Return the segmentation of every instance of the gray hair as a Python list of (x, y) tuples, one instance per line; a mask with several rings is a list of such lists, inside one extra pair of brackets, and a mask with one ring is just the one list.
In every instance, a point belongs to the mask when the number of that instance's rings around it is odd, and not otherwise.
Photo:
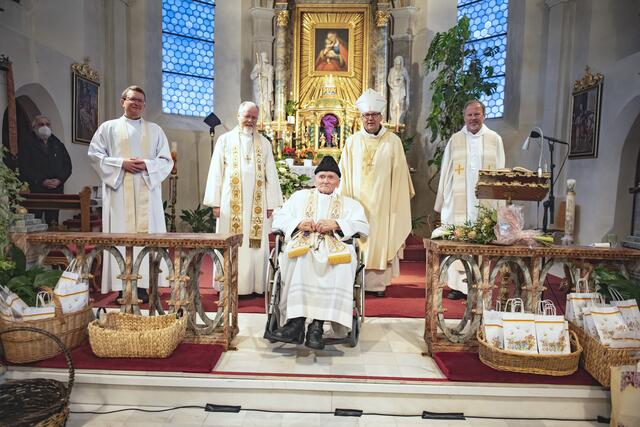
[(244, 111), (247, 109), (255, 107), (258, 111), (259, 113), (259, 108), (254, 102), (250, 101), (243, 101), (239, 106), (238, 111), (238, 115), (239, 115)]
[(132, 85), (128, 87), (122, 92), (121, 99), (126, 99), (128, 92), (131, 91), (138, 92), (142, 94), (145, 98), (146, 100), (146, 95), (143, 89), (140, 87), (136, 85)]
[(482, 110), (483, 115), (485, 115), (485, 106), (480, 100), (476, 99), (472, 99), (468, 101), (467, 101), (464, 106), (463, 109), (463, 115), (467, 108), (467, 107), (473, 104), (479, 104)]
[(50, 118), (48, 116), (44, 115), (36, 115), (32, 121), (31, 125), (32, 129), (35, 127), (38, 121), (39, 120), (43, 118), (50, 122), (51, 122)]

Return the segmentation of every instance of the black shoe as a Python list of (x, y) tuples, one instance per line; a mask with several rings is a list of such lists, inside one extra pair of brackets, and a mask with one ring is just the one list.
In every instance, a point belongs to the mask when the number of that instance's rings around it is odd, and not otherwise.
[(324, 349), (325, 345), (322, 338), (323, 334), (323, 320), (313, 320), (313, 322), (309, 325), (306, 336), (305, 346), (313, 349), (320, 350)]
[[(137, 288), (137, 296), (139, 300), (142, 300), (142, 303), (145, 304), (149, 302), (149, 296), (146, 289), (142, 288)], [(119, 292), (117, 300), (123, 298), (123, 291), (119, 291)]]
[(285, 325), (278, 329), (273, 332), (272, 337), (274, 339), (281, 342), (297, 344), (302, 344), (304, 341), (304, 327), (306, 318), (304, 316), (288, 320)]
[(451, 289), (453, 290), (449, 290), (448, 294), (447, 295), (447, 299), (453, 300), (466, 299), (467, 299), (467, 295), (460, 291)]

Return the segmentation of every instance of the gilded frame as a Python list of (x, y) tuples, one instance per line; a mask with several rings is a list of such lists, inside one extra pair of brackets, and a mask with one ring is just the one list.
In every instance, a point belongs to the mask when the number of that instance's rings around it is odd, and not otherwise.
[(569, 155), (569, 159), (584, 158), (597, 158), (598, 154), (599, 136), (599, 130), (601, 111), (603, 76), (601, 74), (591, 74), (588, 67), (586, 73), (582, 79), (575, 82), (572, 94), (571, 117), (571, 129)]
[[(323, 5), (300, 5), (296, 7), (294, 24), (293, 87), (294, 99), (298, 100), (303, 107), (310, 102), (320, 98), (326, 75), (333, 75), (336, 86), (337, 98), (353, 103), (369, 85), (369, 38), (371, 15), (370, 5)], [(316, 62), (319, 52), (316, 52), (316, 38), (330, 30), (336, 30), (348, 33), (347, 49), (348, 51), (347, 70), (325, 71), (317, 69)]]
[(96, 71), (91, 69), (86, 61), (84, 64), (72, 64), (72, 141), (76, 143), (88, 145), (98, 127), (99, 107), (99, 76)]

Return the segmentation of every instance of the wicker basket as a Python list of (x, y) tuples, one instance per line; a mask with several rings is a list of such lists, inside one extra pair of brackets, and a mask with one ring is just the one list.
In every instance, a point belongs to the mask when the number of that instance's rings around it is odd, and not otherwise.
[(583, 358), (581, 364), (587, 372), (593, 376), (599, 383), (605, 387), (610, 387), (611, 367), (614, 366), (629, 365), (637, 362), (626, 349), (613, 349), (604, 345), (595, 338), (587, 333), (583, 328), (570, 323), (570, 330), (575, 333), (580, 343), (584, 349)]
[(65, 425), (69, 412), (69, 399), (74, 381), (74, 369), (69, 351), (58, 337), (44, 330), (30, 327), (20, 327), (0, 331), (2, 335), (27, 332), (35, 335), (39, 334), (52, 341), (65, 356), (69, 372), (69, 377), (67, 385), (55, 380), (38, 378), (33, 379), (9, 381), (0, 385), (0, 422), (4, 427), (6, 420), (10, 420), (10, 425), (16, 427), (30, 426), (43, 427), (56, 427)]
[(483, 328), (478, 328), (477, 337), (479, 344), (479, 356), (481, 361), (486, 365), (497, 370), (522, 373), (556, 376), (565, 376), (573, 374), (577, 370), (582, 349), (575, 334), (570, 332), (571, 354), (528, 354), (505, 350), (489, 345), (484, 338)]
[(171, 355), (177, 346), (183, 339), (186, 333), (187, 317), (173, 314), (154, 316), (143, 316), (116, 312), (106, 313), (103, 319), (93, 321), (88, 326), (89, 339), (92, 350), (99, 357), (126, 358), (165, 358)]
[(2, 335), (1, 339), (6, 360), (12, 363), (28, 363), (53, 357), (61, 352), (59, 346), (48, 338), (29, 330), (33, 328), (40, 329), (51, 333), (60, 339), (67, 349), (73, 349), (82, 343), (86, 336), (88, 323), (92, 320), (92, 312), (89, 306), (78, 312), (63, 314), (58, 297), (48, 288), (43, 288), (51, 294), (56, 308), (56, 313), (54, 317), (46, 319), (30, 321), (0, 321), (0, 328), (4, 329), (11, 328), (17, 328), (21, 330), (8, 333)]

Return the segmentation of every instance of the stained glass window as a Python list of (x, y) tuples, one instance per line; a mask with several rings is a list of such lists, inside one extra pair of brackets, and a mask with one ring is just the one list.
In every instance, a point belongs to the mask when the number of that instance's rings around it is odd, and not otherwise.
[(488, 80), (497, 83), (496, 91), (490, 96), (484, 96), (480, 99), (486, 105), (486, 118), (498, 118), (503, 116), (503, 109), (506, 63), (507, 24), (508, 16), (508, 0), (458, 0), (458, 19), (468, 15), (470, 22), (471, 37), (468, 44), (477, 50), (478, 54), (482, 59), (482, 52), (489, 47), (498, 47), (498, 52), (493, 57), (483, 58), (483, 65), (494, 67), (494, 76)]
[(204, 117), (212, 111), (214, 103), (214, 30), (215, 2), (211, 0), (163, 0), (163, 22), (162, 35), (163, 57), (163, 86), (162, 90), (163, 112), (177, 115)]

